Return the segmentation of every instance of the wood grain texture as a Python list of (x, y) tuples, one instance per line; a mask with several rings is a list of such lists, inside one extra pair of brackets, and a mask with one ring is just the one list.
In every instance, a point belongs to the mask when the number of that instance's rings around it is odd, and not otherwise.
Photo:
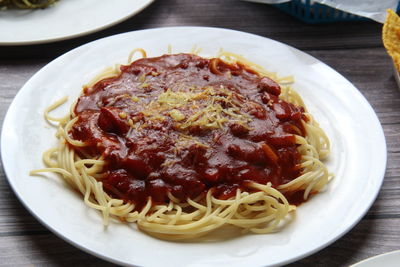
[[(0, 47), (0, 118), (3, 122), (6, 111), (12, 100), (26, 81), (38, 70), (57, 56), (84, 43), (114, 34), (140, 29), (170, 26), (205, 26), (229, 28), (248, 32), (271, 38), (301, 49), (328, 64), (352, 82), (367, 99), (377, 114), (384, 130), (388, 151), (388, 160), (384, 183), (376, 201), (361, 221), (348, 233), (325, 249), (288, 266), (347, 266), (368, 257), (400, 248), (400, 92), (393, 77), (393, 69), (390, 60), (382, 46), (380, 37), (381, 25), (373, 22), (323, 24), (319, 25), (307, 25), (285, 14), (270, 6), (233, 0), (216, 1), (212, 0), (157, 0), (140, 14), (120, 24), (103, 31), (72, 40), (42, 45), (11, 47)], [(77, 249), (59, 238), (42, 226), (18, 201), (7, 182), (3, 170), (0, 175), (0, 265), (37, 266), (114, 266)]]
[(313, 25), (305, 24), (271, 6), (257, 3), (253, 3), (236, 0), (221, 0), (217, 1), (207, 0), (157, 0), (142, 12), (128, 20), (106, 30), (71, 40), (41, 45), (19, 46), (3, 46), (0, 50), (0, 58), (24, 58), (28, 57), (39, 58), (47, 57), (52, 58), (80, 45), (106, 36), (135, 30), (159, 27), (186, 26), (203, 26), (227, 28), (262, 35), (304, 50), (309, 49), (335, 49), (367, 47), (381, 47), (380, 31), (382, 26), (374, 22), (348, 22), (331, 24)]

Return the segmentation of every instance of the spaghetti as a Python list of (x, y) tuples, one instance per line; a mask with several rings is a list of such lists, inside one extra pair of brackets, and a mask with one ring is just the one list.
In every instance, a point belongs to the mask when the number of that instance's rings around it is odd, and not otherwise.
[[(58, 147), (52, 148), (44, 153), (43, 159), (48, 168), (32, 171), (31, 175), (46, 171), (59, 173), (70, 186), (80, 192), (88, 206), (102, 212), (104, 223), (108, 224), (110, 217), (137, 224), (138, 228), (158, 238), (173, 240), (197, 238), (225, 226), (231, 225), (246, 232), (265, 233), (276, 231), (296, 206), (324, 188), (331, 177), (322, 161), (329, 153), (329, 139), (307, 111), (299, 95), (290, 88), (292, 77), (279, 78), (237, 55), (221, 51), (217, 58), (206, 59), (193, 54), (170, 54), (148, 59), (144, 50), (138, 49), (132, 53), (128, 64), (105, 71), (86, 86), (68, 116), (59, 119), (50, 117), (49, 112), (66, 102), (67, 98), (62, 99), (45, 110), (45, 118), (50, 122), (58, 123)], [(134, 52), (139, 52), (143, 58), (133, 61)]]
[(34, 9), (45, 8), (50, 6), (54, 4), (57, 0), (0, 0), (0, 8), (10, 8), (29, 9)]

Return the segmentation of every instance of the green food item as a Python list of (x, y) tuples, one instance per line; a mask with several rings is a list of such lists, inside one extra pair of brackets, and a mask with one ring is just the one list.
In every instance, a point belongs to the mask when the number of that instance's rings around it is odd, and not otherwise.
[(45, 8), (53, 4), (59, 0), (0, 0), (0, 9), (14, 8), (23, 9), (32, 9)]

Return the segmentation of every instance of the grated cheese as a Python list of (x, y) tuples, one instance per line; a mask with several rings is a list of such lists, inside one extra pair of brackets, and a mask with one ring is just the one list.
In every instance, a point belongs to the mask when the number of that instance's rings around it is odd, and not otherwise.
[(121, 119), (123, 119), (127, 118), (127, 114), (125, 112), (121, 112), (118, 114)]
[(181, 121), (185, 119), (185, 115), (180, 111), (176, 109), (174, 109), (169, 112), (169, 113), (173, 120), (177, 121)]
[[(145, 121), (165, 121), (170, 117), (175, 124), (174, 126), (177, 130), (186, 131), (193, 127), (198, 127), (201, 129), (216, 129), (224, 127), (225, 123), (232, 122), (237, 123), (247, 127), (247, 124), (252, 120), (252, 116), (245, 112), (247, 103), (243, 103), (244, 97), (222, 86), (216, 88), (209, 86), (202, 88), (196, 87), (180, 86), (174, 90), (169, 89), (162, 93), (154, 100), (147, 104), (141, 103), (143, 105), (142, 113), (145, 117)], [(139, 126), (144, 128), (150, 125), (149, 123), (144, 123)]]

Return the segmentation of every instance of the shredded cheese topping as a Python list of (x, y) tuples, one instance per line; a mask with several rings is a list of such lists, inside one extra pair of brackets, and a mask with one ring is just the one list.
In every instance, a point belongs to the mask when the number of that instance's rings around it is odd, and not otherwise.
[[(144, 106), (142, 112), (146, 119), (151, 121), (158, 120), (166, 120), (168, 115), (175, 123), (175, 128), (184, 131), (192, 127), (199, 127), (202, 129), (213, 129), (222, 128), (226, 122), (232, 122), (240, 124), (246, 127), (248, 123), (252, 120), (250, 115), (243, 111), (244, 104), (242, 100), (242, 96), (222, 86), (218, 88), (208, 86), (204, 88), (199, 88), (191, 87), (185, 90), (181, 88), (176, 91), (170, 89), (159, 95), (157, 99)], [(137, 102), (139, 98), (132, 97)]]

